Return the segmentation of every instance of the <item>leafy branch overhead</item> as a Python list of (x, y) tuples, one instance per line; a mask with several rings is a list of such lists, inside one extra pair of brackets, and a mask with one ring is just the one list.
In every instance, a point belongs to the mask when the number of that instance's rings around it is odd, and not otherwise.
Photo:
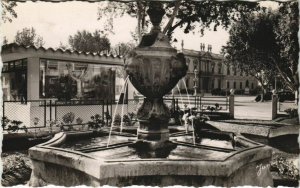
[[(206, 1), (201, 2), (197, 1), (181, 0), (179, 7), (175, 10), (178, 11), (174, 20), (174, 24), (170, 26), (168, 24), (168, 31), (165, 32), (169, 35), (173, 35), (172, 34), (176, 28), (183, 28), (185, 33), (188, 33), (192, 31), (198, 31), (203, 34), (205, 28), (209, 28), (213, 24), (215, 31), (219, 25), (220, 26), (227, 28), (234, 22), (242, 17), (246, 13), (260, 10), (260, 8), (256, 2), (228, 2)], [(113, 29), (113, 19), (115, 18), (124, 16), (126, 14), (132, 17), (138, 18), (138, 32), (145, 32), (150, 22), (147, 16), (146, 11), (148, 9), (149, 3), (145, 1), (139, 1), (137, 2), (122, 3), (118, 2), (109, 2), (105, 5), (100, 7), (98, 10), (98, 19), (102, 20), (103, 19), (108, 17), (107, 23), (111, 24), (110, 29)], [(172, 19), (174, 15), (174, 10), (177, 2), (168, 2), (164, 4), (166, 12), (163, 22), (165, 23), (168, 18)]]
[(7, 21), (12, 22), (12, 18), (17, 18), (17, 14), (14, 9), (17, 5), (17, 3), (15, 1), (1, 0), (2, 15), (2, 19), (5, 23)]

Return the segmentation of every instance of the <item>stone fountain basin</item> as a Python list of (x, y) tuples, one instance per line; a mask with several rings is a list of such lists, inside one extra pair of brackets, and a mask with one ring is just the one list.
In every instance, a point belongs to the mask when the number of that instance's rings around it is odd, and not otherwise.
[[(56, 134), (52, 139), (45, 143), (36, 146), (29, 149), (29, 155), (32, 161), (33, 169), (30, 181), (30, 186), (42, 186), (50, 184), (68, 186), (84, 185), (93, 186), (109, 185), (116, 186), (142, 185), (159, 186), (183, 185), (188, 186), (202, 186), (211, 185), (228, 187), (227, 186), (249, 185), (256, 186), (272, 186), (273, 182), (269, 168), (271, 157), (271, 149), (267, 146), (252, 141), (240, 136), (235, 136), (234, 139), (237, 146), (232, 148), (224, 146), (223, 148), (200, 144), (194, 144), (189, 141), (192, 139), (191, 135), (185, 136), (178, 134), (170, 135), (170, 140), (178, 145), (170, 154), (167, 158), (140, 158), (136, 153), (133, 148), (127, 146), (133, 145), (136, 138), (126, 134), (121, 136), (113, 135), (111, 144), (107, 149), (106, 144), (107, 138), (106, 134), (100, 135), (97, 139), (104, 141), (98, 145), (93, 147), (82, 147), (76, 142), (93, 136), (95, 134), (91, 131), (84, 132), (65, 132)], [(73, 146), (67, 143), (72, 143)]]

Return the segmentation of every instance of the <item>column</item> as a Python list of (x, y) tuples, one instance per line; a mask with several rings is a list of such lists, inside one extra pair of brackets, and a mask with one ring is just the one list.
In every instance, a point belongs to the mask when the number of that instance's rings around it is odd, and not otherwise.
[(229, 96), (229, 114), (230, 118), (234, 119), (234, 92), (232, 93), (231, 91), (231, 94)]
[(278, 95), (277, 94), (273, 94), (272, 97), (272, 120), (276, 118), (277, 117), (277, 113), (278, 101)]

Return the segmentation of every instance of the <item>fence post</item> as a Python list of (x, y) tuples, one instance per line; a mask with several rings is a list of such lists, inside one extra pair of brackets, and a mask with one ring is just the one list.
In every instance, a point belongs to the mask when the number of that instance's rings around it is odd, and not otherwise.
[(55, 99), (55, 105), (54, 103), (55, 107), (55, 121), (57, 121), (57, 101)]
[(201, 112), (202, 110), (202, 98), (203, 97), (199, 96), (199, 100), (200, 104), (199, 103), (200, 107)]
[[(108, 101), (107, 99), (106, 101), (106, 110), (107, 116), (109, 114)], [(106, 118), (106, 123), (108, 126), (108, 118)]]
[(229, 112), (230, 118), (234, 119), (234, 95), (232, 92), (229, 97)]
[(226, 110), (227, 112), (228, 106), (228, 97), (226, 95), (226, 100), (225, 104)]
[(49, 119), (51, 122), (52, 118), (52, 100), (48, 101), (51, 103), (49, 103), (50, 111), (50, 119)]
[(277, 116), (277, 112), (278, 108), (277, 110), (278, 105), (277, 107), (278, 103), (278, 95), (277, 94), (273, 94), (272, 97), (272, 120), (276, 118)]
[(104, 123), (104, 113), (105, 103), (103, 99), (102, 102), (102, 119)]
[(44, 127), (46, 127), (46, 112), (47, 114), (46, 107), (47, 107), (46, 104), (46, 100), (44, 100)]
[(3, 99), (3, 108), (2, 106), (3, 114), (2, 121), (2, 125), (4, 125), (4, 121), (5, 113), (5, 101)]
[(113, 115), (113, 106), (112, 108), (113, 104), (114, 102), (115, 104), (115, 101), (111, 99), (110, 102), (111, 100), (110, 105), (110, 110), (111, 118)]

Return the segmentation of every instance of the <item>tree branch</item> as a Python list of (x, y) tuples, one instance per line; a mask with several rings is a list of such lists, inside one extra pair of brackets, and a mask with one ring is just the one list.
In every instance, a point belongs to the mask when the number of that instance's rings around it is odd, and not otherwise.
[(163, 34), (166, 34), (168, 30), (172, 25), (175, 18), (178, 12), (180, 6), (181, 0), (178, 0), (175, 5), (175, 7), (173, 11), (173, 13), (170, 19), (169, 20), (169, 21), (165, 27), (163, 31)]

